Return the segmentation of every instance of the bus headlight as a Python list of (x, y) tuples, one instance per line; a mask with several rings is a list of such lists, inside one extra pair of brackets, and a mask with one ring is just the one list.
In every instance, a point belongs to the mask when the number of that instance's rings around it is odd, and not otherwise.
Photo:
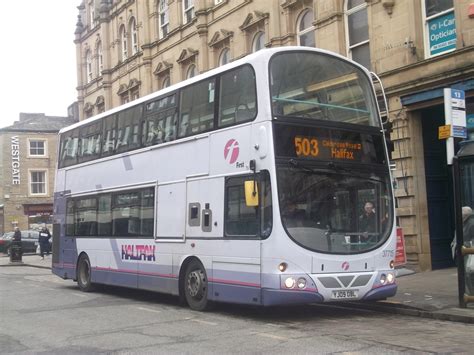
[(379, 279), (381, 285), (385, 285), (387, 281), (387, 276), (385, 274), (381, 274), (380, 279), (380, 281)]
[(285, 287), (290, 289), (294, 288), (294, 287), (296, 283), (295, 279), (293, 277), (289, 277), (287, 278), (286, 278), (284, 282), (285, 286)]
[(305, 278), (302, 277), (298, 279), (297, 283), (297, 287), (300, 289), (304, 289), (306, 286), (307, 282)]
[(393, 273), (388, 273), (387, 276), (387, 282), (390, 284), (394, 282), (395, 281), (395, 277)]

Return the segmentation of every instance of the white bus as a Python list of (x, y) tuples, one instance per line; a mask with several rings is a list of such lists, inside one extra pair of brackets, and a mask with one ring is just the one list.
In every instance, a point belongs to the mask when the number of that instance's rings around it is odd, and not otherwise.
[(394, 202), (386, 143), (370, 73), (363, 67), (339, 55), (314, 48), (283, 47), (263, 50), (61, 130), (58, 168), (55, 183), (53, 273), (63, 278), (76, 280), (81, 291), (91, 291), (96, 283), (149, 290), (177, 295), (193, 309), (202, 311), (213, 301), (267, 306), (345, 300), (371, 300), (384, 299), (396, 293), (394, 265), (395, 247)]

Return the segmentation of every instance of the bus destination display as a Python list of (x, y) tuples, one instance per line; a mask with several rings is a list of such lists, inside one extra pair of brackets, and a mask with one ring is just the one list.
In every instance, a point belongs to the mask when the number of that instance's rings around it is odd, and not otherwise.
[(343, 161), (351, 162), (380, 163), (384, 161), (383, 142), (380, 136), (370, 134), (351, 131), (346, 131), (317, 127), (288, 127), (285, 125), (275, 125), (276, 152), (278, 157), (286, 157), (316, 160)]
[(362, 144), (348, 141), (344, 141), (327, 139), (319, 140), (315, 137), (295, 136), (294, 141), (296, 157), (317, 158), (321, 155), (326, 159), (329, 155), (331, 159), (352, 160), (361, 160), (358, 156), (362, 148)]

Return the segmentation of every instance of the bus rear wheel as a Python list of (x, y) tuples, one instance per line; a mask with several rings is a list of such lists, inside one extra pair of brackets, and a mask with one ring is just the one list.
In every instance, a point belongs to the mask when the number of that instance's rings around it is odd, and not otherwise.
[(207, 295), (208, 289), (208, 284), (207, 275), (204, 267), (198, 260), (193, 260), (187, 265), (186, 269), (184, 281), (184, 292), (186, 301), (190, 308), (197, 311), (203, 311), (209, 308), (209, 304)]
[(83, 254), (80, 258), (78, 263), (77, 270), (77, 282), (80, 290), (84, 292), (90, 292), (94, 290), (94, 286), (91, 281), (91, 267), (90, 262), (88, 256)]

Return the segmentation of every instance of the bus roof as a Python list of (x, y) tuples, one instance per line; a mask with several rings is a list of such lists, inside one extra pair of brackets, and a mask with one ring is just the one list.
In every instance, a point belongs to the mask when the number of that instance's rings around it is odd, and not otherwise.
[(86, 125), (102, 118), (134, 106), (148, 101), (154, 98), (174, 92), (183, 87), (187, 86), (244, 64), (253, 64), (261, 60), (268, 61), (270, 57), (276, 53), (298, 51), (304, 51), (322, 53), (337, 57), (342, 60), (350, 62), (361, 68), (367, 75), (371, 75), (366, 68), (359, 64), (337, 53), (318, 48), (299, 46), (284, 46), (280, 47), (266, 48), (247, 55), (230, 63), (217, 67), (188, 79), (179, 82), (168, 87), (151, 93), (147, 95), (122, 105), (118, 106), (94, 116), (81, 121), (69, 126), (63, 128), (58, 132), (61, 134), (81, 126)]

